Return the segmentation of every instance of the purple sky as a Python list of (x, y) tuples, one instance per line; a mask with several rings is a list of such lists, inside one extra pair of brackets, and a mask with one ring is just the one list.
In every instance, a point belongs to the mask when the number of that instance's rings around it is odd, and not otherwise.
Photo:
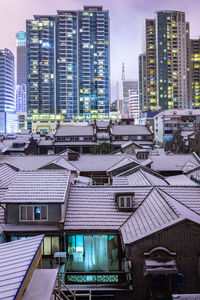
[(15, 33), (21, 30), (25, 30), (25, 20), (33, 18), (33, 14), (56, 14), (56, 9), (82, 9), (84, 5), (102, 5), (110, 11), (111, 29), (111, 73), (112, 99), (115, 100), (115, 89), (116, 81), (121, 78), (121, 67), (123, 61), (125, 64), (125, 73), (127, 79), (138, 79), (138, 56), (142, 50), (142, 30), (145, 18), (153, 18), (156, 10), (161, 10), (165, 9), (172, 10), (180, 10), (186, 12), (186, 20), (190, 22), (190, 26), (191, 38), (197, 38), (200, 34), (200, 0), (95, 0), (10, 0), (1, 0), (0, 11), (0, 48), (9, 48), (15, 53)]

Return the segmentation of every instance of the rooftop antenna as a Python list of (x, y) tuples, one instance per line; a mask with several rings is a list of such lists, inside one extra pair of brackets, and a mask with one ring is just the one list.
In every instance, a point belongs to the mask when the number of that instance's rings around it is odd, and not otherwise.
[(125, 81), (125, 65), (126, 64), (122, 63), (122, 81)]

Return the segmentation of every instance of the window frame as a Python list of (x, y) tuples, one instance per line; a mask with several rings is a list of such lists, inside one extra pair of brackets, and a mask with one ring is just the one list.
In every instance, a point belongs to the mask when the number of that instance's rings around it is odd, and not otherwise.
[[(19, 205), (19, 221), (22, 222), (44, 222), (48, 221), (48, 205), (25, 205), (21, 204), (23, 205)], [(27, 216), (27, 207), (32, 207), (32, 218), (31, 220), (29, 219), (28, 221)], [(35, 207), (40, 207), (40, 219), (35, 219)], [(24, 221), (21, 217), (21, 211), (22, 207), (25, 207), (26, 209), (26, 218)], [(42, 219), (41, 216), (42, 218), (41, 209), (42, 207), (46, 207), (46, 219)]]
[[(118, 197), (118, 205), (120, 209), (129, 209), (133, 208), (133, 202), (132, 204), (133, 198), (133, 196), (131, 195), (121, 195), (119, 196)], [(127, 201), (128, 203), (127, 199), (130, 199), (130, 206), (127, 205)], [(121, 202), (123, 198), (124, 204), (122, 207)]]

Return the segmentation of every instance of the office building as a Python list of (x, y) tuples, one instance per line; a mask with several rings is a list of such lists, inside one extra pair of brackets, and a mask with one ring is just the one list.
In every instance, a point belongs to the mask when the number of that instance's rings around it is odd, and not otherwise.
[(16, 122), (15, 105), (15, 101), (14, 78), (14, 56), (12, 52), (8, 49), (6, 48), (2, 50), (0, 50), (0, 132), (6, 133), (11, 132), (15, 132), (16, 130)]
[(110, 47), (109, 24), (109, 12), (103, 10), (103, 6), (85, 6), (84, 10), (72, 11), (58, 11), (56, 16), (34, 16), (35, 20), (27, 21), (27, 70), (28, 80), (27, 84), (28, 96), (28, 113), (45, 114), (53, 113), (62, 115), (67, 119), (109, 119), (110, 95)]

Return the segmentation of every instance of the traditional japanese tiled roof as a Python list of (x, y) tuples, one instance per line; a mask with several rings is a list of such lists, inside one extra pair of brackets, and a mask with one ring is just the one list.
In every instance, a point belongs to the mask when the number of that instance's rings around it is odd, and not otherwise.
[(11, 183), (17, 175), (17, 171), (15, 170), (11, 167), (5, 163), (1, 163), (3, 164), (0, 164), (0, 188), (7, 188)]
[(9, 187), (2, 201), (4, 203), (64, 203), (66, 195), (66, 193), (69, 183), (70, 176), (70, 172), (66, 171), (58, 170), (41, 170), (37, 171), (19, 171), (16, 177)]
[(66, 125), (64, 126), (60, 126), (57, 130), (55, 136), (90, 136), (94, 135), (94, 127), (91, 125), (84, 126), (86, 125), (78, 126)]
[(68, 231), (87, 230), (99, 230), (103, 231), (108, 230), (118, 230), (121, 225), (129, 216), (132, 212), (125, 212), (119, 211), (117, 204), (115, 200), (115, 194), (120, 193), (134, 193), (133, 205), (135, 209), (150, 191), (153, 188), (149, 187), (137, 187), (125, 188), (121, 187), (119, 188), (115, 187), (103, 186), (94, 186), (92, 187), (71, 187), (64, 227), (64, 229)]
[(32, 262), (40, 247), (44, 237), (43, 235), (39, 236), (16, 241), (0, 244), (0, 299), (10, 300), (15, 299), (19, 293), (21, 286), (25, 279), (28, 271), (31, 266)]
[(131, 174), (126, 176), (122, 176), (118, 175), (117, 177), (113, 177), (113, 185), (122, 186), (120, 185), (133, 186), (145, 186), (168, 185), (167, 181), (158, 174), (140, 166), (133, 169)]
[(45, 166), (43, 166), (38, 169), (46, 169), (50, 167), (51, 165), (52, 167), (53, 169), (53, 166), (63, 169), (69, 170), (70, 171), (74, 171), (79, 173), (80, 172), (78, 168), (76, 167), (64, 157), (62, 156), (61, 156), (57, 158), (53, 161), (44, 165)]
[(171, 186), (173, 187), (168, 186), (164, 187), (160, 187), (160, 190), (163, 191), (168, 194), (194, 211), (199, 214), (200, 214), (200, 200), (199, 202), (200, 196), (200, 187), (198, 186), (195, 187), (186, 185), (188, 186)]
[(150, 135), (152, 134), (150, 130), (149, 130), (147, 126), (143, 125), (112, 125), (112, 134), (115, 135), (146, 135)]
[(127, 244), (132, 243), (138, 240), (148, 236), (163, 229), (173, 225), (184, 220), (188, 219), (200, 224), (200, 216), (181, 203), (165, 193), (161, 191), (155, 187), (136, 210), (125, 222), (121, 227), (120, 230), (124, 243)]

